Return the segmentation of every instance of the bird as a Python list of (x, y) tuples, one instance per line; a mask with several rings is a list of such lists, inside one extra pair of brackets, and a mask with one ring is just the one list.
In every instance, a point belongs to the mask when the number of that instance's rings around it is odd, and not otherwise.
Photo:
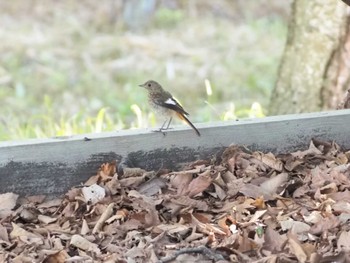
[(153, 80), (149, 80), (143, 84), (139, 85), (147, 90), (148, 94), (148, 100), (150, 105), (156, 113), (166, 118), (162, 126), (158, 131), (164, 133), (165, 130), (169, 129), (169, 127), (173, 117), (177, 117), (182, 120), (186, 122), (195, 132), (199, 136), (201, 135), (197, 128), (192, 124), (192, 122), (188, 119), (189, 113), (184, 110), (184, 109), (177, 101), (169, 92), (164, 90), (160, 84)]

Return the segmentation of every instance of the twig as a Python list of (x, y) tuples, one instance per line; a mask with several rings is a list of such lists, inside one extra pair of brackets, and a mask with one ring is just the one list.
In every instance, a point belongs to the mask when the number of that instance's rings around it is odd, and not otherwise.
[(102, 227), (106, 220), (110, 218), (113, 212), (113, 208), (114, 204), (112, 203), (108, 205), (108, 206), (99, 219), (96, 224), (94, 228), (93, 229), (92, 233), (94, 234), (99, 231)]
[(176, 175), (187, 174), (200, 173), (202, 171), (201, 168), (197, 168), (189, 170), (188, 170), (177, 172), (173, 172), (170, 174)]
[(179, 250), (175, 252), (171, 255), (166, 257), (161, 258), (157, 263), (164, 263), (169, 262), (176, 259), (179, 255), (183, 254), (192, 253), (200, 253), (207, 257), (208, 258), (215, 261), (216, 262), (220, 260), (224, 260), (224, 257), (220, 254), (216, 253), (212, 250), (204, 246), (199, 246), (201, 247), (189, 248), (184, 248)]

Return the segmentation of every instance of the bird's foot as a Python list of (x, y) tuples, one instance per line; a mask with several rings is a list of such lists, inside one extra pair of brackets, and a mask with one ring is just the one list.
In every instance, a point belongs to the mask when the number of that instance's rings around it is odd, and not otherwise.
[(154, 132), (160, 132), (164, 135), (162, 136), (166, 136), (167, 132), (166, 131), (174, 128), (160, 128), (156, 130), (151, 130)]
[(166, 134), (168, 134), (161, 129), (156, 129), (158, 130), (152, 130), (152, 132), (160, 132), (164, 135), (162, 136), (166, 136)]

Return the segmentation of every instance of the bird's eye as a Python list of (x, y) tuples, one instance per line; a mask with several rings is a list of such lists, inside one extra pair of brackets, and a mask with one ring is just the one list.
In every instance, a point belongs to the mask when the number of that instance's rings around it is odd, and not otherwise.
[(151, 87), (151, 84), (149, 82), (147, 86), (150, 87)]

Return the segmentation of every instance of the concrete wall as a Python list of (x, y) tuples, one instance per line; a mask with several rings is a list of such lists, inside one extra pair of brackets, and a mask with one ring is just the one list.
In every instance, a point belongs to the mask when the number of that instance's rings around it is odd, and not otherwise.
[[(81, 135), (65, 138), (38, 139), (21, 141), (0, 142), (0, 193), (11, 192), (23, 195), (47, 194), (51, 196), (55, 196), (65, 193), (70, 187), (83, 183), (86, 179), (95, 174), (102, 163), (124, 158), (130, 166), (140, 167), (149, 170), (162, 168), (179, 169), (183, 163), (188, 162), (201, 158), (210, 158), (228, 145), (235, 144), (243, 145), (253, 150), (269, 151), (280, 153), (306, 148), (312, 138), (324, 140), (333, 140), (345, 148), (350, 148), (350, 110), (336, 111), (271, 117), (230, 122), (224, 122), (196, 125), (201, 133), (201, 137), (196, 136), (194, 132), (186, 126), (177, 127), (169, 131), (166, 136), (145, 129), (120, 131), (96, 134)], [(91, 140), (85, 140), (86, 136)]]

